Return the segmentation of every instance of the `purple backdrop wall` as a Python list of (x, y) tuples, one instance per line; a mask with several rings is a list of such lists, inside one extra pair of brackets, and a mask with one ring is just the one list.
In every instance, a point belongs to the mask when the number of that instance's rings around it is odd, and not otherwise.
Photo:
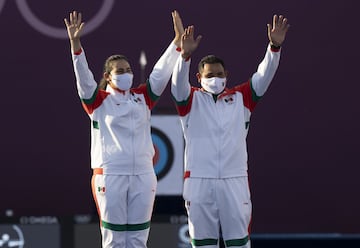
[[(253, 201), (253, 232), (327, 232), (360, 233), (359, 166), (358, 154), (360, 117), (357, 96), (360, 86), (356, 74), (358, 63), (359, 25), (355, 0), (335, 1), (287, 1), (283, 0), (273, 1), (258, 0), (250, 1), (191, 1), (187, 0), (169, 1), (73, 1), (0, 1), (0, 8), (2, 96), (0, 100), (2, 111), (0, 149), (1, 187), (0, 214), (10, 207), (17, 214), (67, 215), (92, 212), (93, 206), (90, 190), (89, 147), (89, 120), (81, 107), (76, 91), (68, 40), (61, 38), (57, 30), (65, 30), (63, 19), (73, 9), (81, 11), (85, 21), (95, 20), (102, 6), (110, 6), (106, 19), (83, 37), (82, 41), (87, 53), (88, 61), (96, 78), (100, 80), (102, 64), (109, 55), (116, 53), (126, 54), (132, 62), (136, 83), (142, 80), (138, 61), (140, 53), (144, 49), (148, 62), (145, 71), (147, 76), (163, 50), (173, 38), (171, 15), (173, 9), (179, 10), (186, 25), (196, 24), (196, 32), (204, 36), (199, 48), (192, 58), (193, 62), (191, 78), (195, 84), (196, 64), (202, 56), (211, 53), (223, 58), (230, 73), (229, 80), (233, 84), (243, 82), (252, 75), (264, 54), (267, 43), (266, 25), (275, 13), (287, 16), (291, 25), (283, 50), (280, 66), (271, 86), (254, 113), (248, 138), (250, 177)], [(154, 114), (175, 113), (168, 89), (155, 110)]]

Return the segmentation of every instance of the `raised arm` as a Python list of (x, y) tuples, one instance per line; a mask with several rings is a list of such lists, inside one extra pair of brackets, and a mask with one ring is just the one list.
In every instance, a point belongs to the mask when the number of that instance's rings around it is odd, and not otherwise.
[(279, 64), (281, 47), (285, 39), (289, 26), (287, 19), (280, 15), (281, 16), (273, 15), (273, 24), (268, 24), (268, 32), (269, 44), (264, 58), (258, 67), (257, 72), (252, 75), (251, 81), (252, 87), (255, 92), (256, 96), (261, 97), (265, 93), (271, 82), (274, 76), (276, 71)]
[(178, 57), (176, 64), (173, 71), (171, 88), (171, 92), (174, 98), (178, 102), (186, 101), (190, 94), (191, 86), (189, 81), (190, 59), (191, 54), (196, 50), (199, 44), (202, 37), (200, 35), (194, 40), (194, 26), (190, 26), (185, 29), (184, 33), (181, 38), (181, 56)]
[(64, 21), (66, 26), (69, 39), (71, 46), (72, 57), (77, 86), (79, 97), (85, 102), (93, 99), (95, 93), (97, 88), (97, 84), (94, 78), (92, 73), (89, 69), (87, 62), (81, 43), (80, 39), (82, 31), (84, 27), (84, 22), (82, 22), (82, 17), (81, 13), (76, 13), (78, 12), (74, 11), (70, 15), (68, 21), (65, 17)]
[(160, 96), (163, 92), (167, 85), (170, 79), (174, 65), (178, 56), (178, 52), (177, 50), (180, 46), (181, 40), (181, 36), (184, 32), (184, 30), (181, 18), (177, 11), (173, 11), (172, 16), (173, 26), (175, 35), (172, 42), (162, 55), (155, 65), (149, 77), (149, 83), (151, 88), (151, 92), (155, 94), (156, 96)]

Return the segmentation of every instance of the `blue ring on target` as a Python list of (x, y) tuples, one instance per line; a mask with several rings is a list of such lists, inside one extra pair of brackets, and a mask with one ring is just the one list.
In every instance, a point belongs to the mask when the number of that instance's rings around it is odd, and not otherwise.
[(172, 144), (167, 136), (160, 130), (154, 127), (151, 127), (151, 135), (153, 143), (153, 144), (158, 152), (158, 159), (154, 165), (154, 169), (158, 179), (159, 180), (165, 176), (166, 176), (172, 166), (174, 158), (174, 150)]

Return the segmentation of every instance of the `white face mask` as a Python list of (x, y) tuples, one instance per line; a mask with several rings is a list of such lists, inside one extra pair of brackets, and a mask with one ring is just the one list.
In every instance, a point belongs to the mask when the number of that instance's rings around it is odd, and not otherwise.
[(133, 74), (129, 73), (124, 73), (122, 74), (116, 75), (112, 75), (111, 80), (114, 85), (119, 89), (125, 91), (130, 89), (133, 83)]
[(212, 77), (210, 78), (201, 78), (201, 85), (206, 91), (211, 93), (214, 94), (218, 94), (222, 92), (225, 88), (226, 84), (226, 78)]

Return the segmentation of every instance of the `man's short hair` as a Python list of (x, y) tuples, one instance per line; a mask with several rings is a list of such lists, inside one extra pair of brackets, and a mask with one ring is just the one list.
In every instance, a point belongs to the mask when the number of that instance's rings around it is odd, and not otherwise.
[(200, 61), (198, 65), (198, 70), (200, 73), (203, 69), (205, 64), (215, 64), (220, 63), (224, 68), (225, 70), (225, 66), (223, 60), (219, 58), (214, 55), (208, 55), (204, 57), (200, 60)]

